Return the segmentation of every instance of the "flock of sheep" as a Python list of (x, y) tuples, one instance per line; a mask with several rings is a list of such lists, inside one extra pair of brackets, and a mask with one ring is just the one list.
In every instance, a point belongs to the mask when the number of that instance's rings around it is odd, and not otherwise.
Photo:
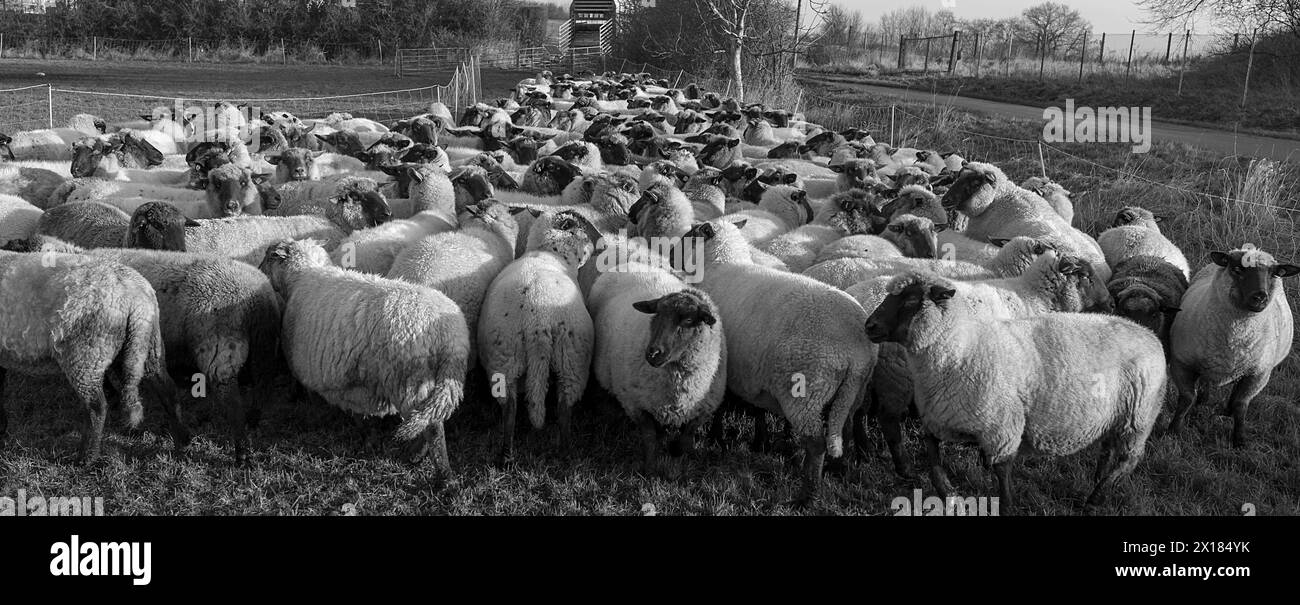
[(931, 150), (889, 147), (857, 129), (830, 131), (793, 112), (725, 99), (692, 85), (677, 91), (643, 74), (608, 74), (581, 79), (544, 72), (519, 84), (512, 98), (470, 106), (457, 121), (444, 105), (389, 125), (340, 113), (314, 121), (275, 111), (250, 120), (239, 107), (220, 102), (206, 125), (163, 111), (122, 126), (80, 114), (65, 128), (0, 135), (0, 329), (0, 441), (6, 430), (4, 379), (7, 372), (63, 375), (87, 411), (81, 454), (97, 457), (107, 410), (105, 384), (118, 392), (130, 428), (142, 421), (141, 388), (163, 407), (178, 451), (190, 441), (171, 376), (199, 372), (229, 416), (235, 456), (242, 463), (270, 381), (288, 368), (300, 395), (367, 416), (401, 415), (396, 435), (411, 457), (451, 472), (444, 431), (476, 372), (501, 408), (501, 460), (511, 458), (518, 407), (536, 430), (554, 413), (562, 443), (572, 443), (571, 414), (592, 382), (617, 399), (642, 436), (645, 473), (659, 472), (662, 450), (689, 454), (702, 423), (719, 440), (725, 414), (738, 411), (755, 417), (755, 448), (766, 447), (768, 413), (779, 415), (803, 450), (802, 501), (818, 496), (824, 462), (865, 448), (868, 417), (877, 418), (899, 476), (914, 475), (903, 446), (902, 419), (915, 414), (923, 425), (931, 480), (942, 497), (952, 493), (941, 457), (941, 442), (974, 443), (997, 476), (1002, 507), (1012, 506), (1011, 470), (1018, 451), (1068, 455), (1101, 443), (1091, 505), (1139, 461), (1172, 381), (1179, 393), (1169, 430), (1178, 431), (1194, 398), (1229, 382), (1234, 445), (1246, 443), (1246, 409), (1291, 350), (1292, 316), (1280, 280), (1300, 271), (1249, 245), (1212, 253), (1213, 264), (1194, 272), (1148, 210), (1127, 206), (1096, 240), (1073, 226), (1069, 191), (1044, 178), (1014, 183), (998, 167)]

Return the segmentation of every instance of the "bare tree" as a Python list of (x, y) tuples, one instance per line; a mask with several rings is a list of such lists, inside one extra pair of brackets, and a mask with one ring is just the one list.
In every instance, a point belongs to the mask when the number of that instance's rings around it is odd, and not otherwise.
[(1026, 30), (1026, 38), (1040, 45), (1043, 53), (1054, 54), (1064, 40), (1072, 40), (1084, 31), (1090, 29), (1088, 22), (1075, 10), (1063, 4), (1047, 2), (1023, 10), (1023, 26)]
[(1267, 31), (1285, 29), (1295, 36), (1300, 38), (1300, 0), (1137, 0), (1137, 4), (1152, 16), (1151, 23), (1162, 26), (1183, 25), (1194, 17), (1207, 16), (1220, 23), (1242, 30)]
[(701, 18), (724, 37), (729, 60), (729, 71), (736, 88), (736, 98), (744, 99), (744, 84), (742, 59), (748, 34), (749, 18), (757, 0), (695, 0), (695, 5)]

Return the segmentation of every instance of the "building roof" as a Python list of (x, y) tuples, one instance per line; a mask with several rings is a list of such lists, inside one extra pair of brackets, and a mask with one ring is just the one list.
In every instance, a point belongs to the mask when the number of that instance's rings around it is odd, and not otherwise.
[(571, 5), (570, 12), (577, 11), (597, 11), (613, 13), (616, 9), (614, 0), (574, 0)]

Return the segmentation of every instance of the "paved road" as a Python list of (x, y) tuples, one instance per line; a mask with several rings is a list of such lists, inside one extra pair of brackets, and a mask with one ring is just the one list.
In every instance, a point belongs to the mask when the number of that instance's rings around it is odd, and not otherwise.
[[(1169, 123), (1153, 120), (1152, 141), (1169, 141), (1188, 144), (1228, 155), (1235, 154), (1279, 160), (1300, 161), (1300, 141), (1296, 140), (1232, 133), (1228, 131)], [(890, 96), (911, 101), (948, 103), (960, 108), (994, 115), (1028, 120), (1043, 123), (1043, 108), (1049, 105), (1029, 106), (971, 98), (940, 95), (920, 90), (905, 89), (802, 76), (800, 78), (827, 85), (863, 91), (884, 96)]]

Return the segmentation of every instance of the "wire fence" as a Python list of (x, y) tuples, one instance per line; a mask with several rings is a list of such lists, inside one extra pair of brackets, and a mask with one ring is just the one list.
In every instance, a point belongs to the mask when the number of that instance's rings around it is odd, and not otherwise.
[(0, 90), (0, 133), (65, 126), (76, 114), (91, 113), (110, 123), (138, 122), (142, 116), (154, 115), (157, 109), (171, 110), (171, 115), (203, 114), (219, 101), (248, 106), (251, 117), (260, 117), (260, 111), (288, 111), (300, 117), (322, 117), (334, 112), (347, 112), (354, 116), (388, 122), (428, 111), (431, 103), (442, 102), (456, 115), (479, 100), (482, 94), (479, 69), (472, 59), (456, 66), (447, 83), (420, 87), (345, 95), (283, 98), (244, 98), (236, 96), (221, 98), (196, 98), (174, 95), (125, 94), (61, 88), (45, 85)]

